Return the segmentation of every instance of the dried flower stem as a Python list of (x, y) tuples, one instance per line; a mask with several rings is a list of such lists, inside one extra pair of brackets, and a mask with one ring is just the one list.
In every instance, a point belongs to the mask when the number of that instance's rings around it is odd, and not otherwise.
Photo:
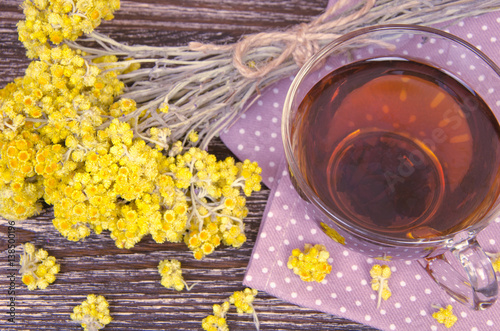
[(377, 309), (381, 308), (380, 307), (381, 302), (382, 298), (382, 293), (384, 289), (386, 279), (382, 277), (378, 277), (374, 279), (379, 282), (379, 287), (377, 295)]
[[(267, 32), (246, 36), (238, 43), (226, 45), (210, 45), (194, 43), (184, 46), (164, 47), (125, 45), (99, 33), (93, 32), (87, 36), (87, 41), (98, 42), (99, 48), (84, 46), (86, 42), (66, 42), (69, 46), (88, 52), (89, 59), (105, 55), (115, 55), (124, 60), (117, 63), (100, 63), (99, 66), (105, 67), (110, 65), (124, 67), (136, 62), (148, 66), (120, 76), (121, 80), (129, 85), (123, 97), (134, 99), (138, 104), (138, 110), (127, 115), (122, 120), (136, 119), (134, 133), (147, 140), (150, 127), (169, 128), (173, 131), (168, 143), (181, 139), (192, 130), (199, 131), (198, 146), (206, 148), (211, 139), (226, 127), (256, 99), (262, 89), (279, 80), (295, 73), (301, 64), (319, 49), (339, 36), (361, 27), (382, 24), (416, 24), (431, 25), (446, 22), (452, 24), (465, 17), (476, 16), (500, 8), (498, 0), (477, 1), (473, 0), (432, 0), (424, 1), (392, 0), (368, 0), (343, 10), (350, 2), (346, 0), (340, 0), (311, 23), (299, 25), (285, 31)], [(163, 114), (155, 110), (163, 103), (168, 103), (171, 111)]]

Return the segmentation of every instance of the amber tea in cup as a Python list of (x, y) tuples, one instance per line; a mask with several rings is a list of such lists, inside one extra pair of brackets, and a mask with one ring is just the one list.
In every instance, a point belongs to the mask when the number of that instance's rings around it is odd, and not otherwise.
[(475, 238), (499, 213), (500, 173), (500, 127), (497, 115), (491, 108), (500, 92), (500, 68), (478, 49), (457, 37), (436, 29), (409, 25), (384, 25), (362, 29), (346, 34), (325, 47), (304, 65), (293, 81), (284, 104), (282, 131), (285, 153), (294, 186), (306, 203), (307, 214), (334, 240), (351, 249), (372, 257), (393, 260), (397, 259), (418, 260), (432, 278), (457, 300), (478, 309), (485, 309), (496, 301), (498, 290), (496, 276), (489, 259)]
[(368, 230), (392, 237), (413, 239), (440, 236), (458, 231), (482, 219), (484, 212), (498, 196), (499, 189), (498, 172), (500, 165), (500, 128), (488, 105), (472, 90), (450, 75), (434, 67), (406, 58), (372, 58), (341, 67), (322, 78), (307, 94), (298, 108), (296, 130), (298, 166), (305, 179), (318, 197), (335, 212)]

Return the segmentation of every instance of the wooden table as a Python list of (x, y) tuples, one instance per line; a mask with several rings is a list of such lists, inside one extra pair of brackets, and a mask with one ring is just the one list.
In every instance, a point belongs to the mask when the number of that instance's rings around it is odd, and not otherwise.
[[(52, 226), (53, 210), (48, 208), (36, 218), (15, 223), (16, 244), (20, 245), (28, 241), (49, 251), (61, 264), (61, 271), (56, 282), (44, 290), (28, 291), (18, 274), (15, 281), (16, 321), (14, 325), (7, 322), (8, 276), (12, 268), (8, 266), (6, 246), (7, 221), (0, 218), (0, 330), (82, 330), (68, 318), (74, 306), (81, 303), (89, 293), (102, 294), (108, 299), (113, 320), (105, 330), (201, 330), (201, 320), (212, 312), (212, 305), (226, 300), (234, 291), (243, 289), (242, 281), (260, 225), (270, 189), (265, 188), (248, 199), (249, 215), (246, 220), (248, 240), (239, 250), (222, 246), (211, 255), (200, 261), (195, 260), (184, 244), (156, 244), (149, 236), (130, 250), (118, 249), (107, 235), (93, 235), (78, 243), (71, 242), (62, 237)], [(163, 45), (178, 45), (193, 41), (220, 43), (235, 42), (244, 34), (285, 27), (308, 21), (326, 7), (326, 0), (124, 0), (114, 20), (104, 23), (97, 29), (118, 40), (134, 44)], [(262, 330), (374, 330), (344, 319), (289, 304), (262, 292), (258, 294), (254, 305), (259, 317)], [(23, 18), (19, 0), (1, 0), (0, 5), (0, 88), (22, 74), (29, 63), (21, 43), (17, 40), (16, 23)], [(159, 260), (176, 258), (182, 262), (184, 279), (189, 283), (199, 282), (191, 291), (179, 292), (161, 287), (157, 267)], [(230, 330), (255, 330), (250, 315), (239, 316), (234, 313), (227, 318)], [(209, 150), (221, 158), (232, 154), (219, 140), (215, 140)]]

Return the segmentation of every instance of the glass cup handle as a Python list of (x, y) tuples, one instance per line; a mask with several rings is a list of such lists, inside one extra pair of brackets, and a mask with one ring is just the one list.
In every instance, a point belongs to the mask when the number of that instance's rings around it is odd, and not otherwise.
[(491, 262), (475, 238), (462, 241), (451, 249), (451, 254), (457, 261), (450, 260), (443, 254), (430, 258), (418, 260), (430, 276), (450, 295), (458, 301), (470, 306), (476, 310), (483, 310), (494, 304), (497, 298), (498, 290), (498, 285), (496, 275)]

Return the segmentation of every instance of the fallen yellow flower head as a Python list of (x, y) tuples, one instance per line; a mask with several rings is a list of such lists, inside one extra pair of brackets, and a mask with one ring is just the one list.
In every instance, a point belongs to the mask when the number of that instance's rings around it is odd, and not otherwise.
[(326, 276), (331, 272), (332, 266), (327, 262), (330, 255), (325, 246), (318, 244), (314, 246), (310, 244), (305, 244), (303, 252), (297, 248), (293, 250), (287, 264), (288, 268), (293, 270), (295, 274), (300, 276), (301, 280), (308, 282), (314, 281), (319, 282), (323, 281)]
[(370, 275), (372, 278), (371, 284), (373, 290), (378, 292), (377, 308), (381, 307), (380, 306), (381, 299), (388, 300), (392, 294), (388, 286), (388, 280), (392, 274), (391, 270), (389, 266), (385, 265), (381, 266), (377, 264), (372, 267), (370, 271)]
[(453, 309), (451, 305), (447, 305), (447, 307), (446, 308), (438, 307), (434, 307), (439, 309), (440, 310), (432, 314), (432, 317), (436, 319), (439, 323), (444, 324), (446, 328), (450, 328), (454, 325), (458, 318), (453, 314), (452, 309)]
[(162, 276), (161, 283), (164, 287), (168, 288), (172, 288), (178, 291), (182, 291), (186, 287), (188, 291), (192, 288), (195, 284), (188, 286), (184, 279), (182, 275), (181, 263), (177, 260), (173, 259), (171, 260), (163, 260), (159, 262), (158, 269), (158, 273)]
[(76, 306), (73, 310), (73, 312), (70, 316), (72, 320), (76, 322), (81, 324), (85, 331), (94, 331), (99, 330), (103, 328), (112, 321), (109, 311), (108, 307), (109, 305), (107, 301), (104, 296), (92, 294), (89, 294), (84, 302), (80, 305)]
[(202, 328), (206, 331), (229, 331), (226, 318), (228, 312), (230, 308), (230, 304), (233, 304), (236, 308), (238, 314), (252, 314), (254, 323), (257, 330), (259, 330), (259, 324), (258, 317), (253, 306), (254, 299), (258, 292), (256, 289), (246, 288), (242, 291), (236, 291), (229, 297), (228, 301), (225, 301), (222, 305), (216, 304), (213, 305), (213, 315), (206, 316), (202, 321)]
[(39, 249), (35, 251), (35, 247), (32, 243), (27, 243), (23, 246), (24, 251), (20, 258), (20, 263), (21, 267), (18, 273), (22, 274), (22, 282), (27, 286), (29, 290), (40, 289), (44, 289), (56, 280), (56, 274), (58, 274), (60, 270), (60, 265), (56, 263), (55, 257), (49, 256), (47, 251), (43, 249)]

